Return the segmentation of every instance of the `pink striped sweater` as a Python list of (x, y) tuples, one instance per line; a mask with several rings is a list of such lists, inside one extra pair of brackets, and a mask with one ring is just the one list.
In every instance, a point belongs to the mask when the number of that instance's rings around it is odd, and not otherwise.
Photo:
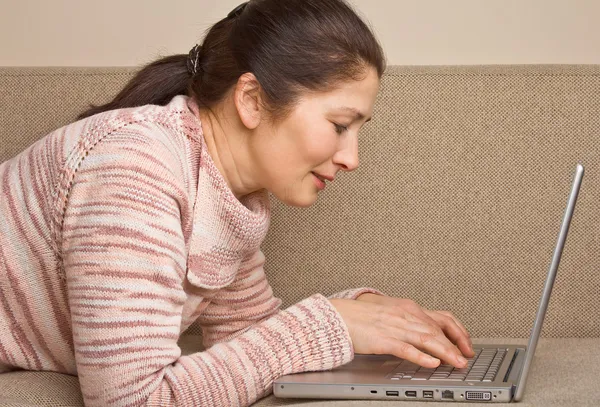
[[(273, 380), (284, 374), (334, 368), (353, 359), (353, 350), (347, 327), (326, 297), (318, 293), (283, 311), (268, 282), (263, 267), (265, 259), (259, 248), (269, 225), (269, 204), (267, 192), (257, 192), (237, 201), (211, 159), (204, 142), (196, 103), (184, 96), (177, 96), (166, 106), (149, 106), (105, 112), (60, 128), (0, 166), (0, 372), (20, 369), (59, 372), (78, 375), (85, 403), (89, 406), (179, 406), (194, 405), (245, 406), (270, 393)], [(183, 356), (177, 342), (181, 334), (197, 319), (202, 326), (205, 351)], [(354, 298), (373, 289), (363, 288), (339, 293), (331, 297)]]

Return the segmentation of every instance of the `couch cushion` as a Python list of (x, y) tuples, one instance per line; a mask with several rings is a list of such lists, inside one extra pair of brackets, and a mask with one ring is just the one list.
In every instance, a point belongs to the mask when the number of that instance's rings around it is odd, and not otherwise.
[[(521, 406), (561, 407), (570, 405), (577, 406), (597, 406), (600, 399), (600, 387), (597, 382), (600, 375), (600, 339), (541, 339), (538, 347)], [(52, 373), (26, 372), (0, 374), (0, 406), (81, 407), (83, 404), (76, 377)], [(270, 396), (254, 404), (257, 407), (284, 406), (307, 406), (322, 407), (363, 406), (368, 405), (385, 407), (390, 405), (389, 401), (337, 400), (285, 400)], [(489, 343), (501, 341), (508, 344), (525, 344), (524, 339), (479, 339), (475, 343)], [(423, 407), (421, 402), (404, 401), (400, 404), (404, 407)], [(198, 342), (189, 337), (189, 342), (184, 350), (187, 354), (195, 349), (188, 347)], [(447, 406), (447, 403), (428, 403), (427, 405)], [(490, 405), (488, 404), (470, 403), (469, 405)]]
[(12, 372), (0, 374), (0, 405), (5, 406), (9, 405), (14, 406), (35, 406), (64, 407), (83, 406), (83, 399), (79, 387), (78, 377), (51, 372)]

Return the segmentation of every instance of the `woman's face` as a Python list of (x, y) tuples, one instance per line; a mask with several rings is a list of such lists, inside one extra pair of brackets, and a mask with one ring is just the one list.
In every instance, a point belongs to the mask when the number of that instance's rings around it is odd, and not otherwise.
[(358, 133), (361, 128), (371, 117), (379, 86), (379, 79), (374, 69), (369, 69), (368, 73), (362, 80), (345, 82), (337, 86), (334, 90), (324, 93), (306, 93), (295, 106), (291, 114), (276, 124), (260, 124), (269, 127), (261, 129), (259, 136), (252, 145), (251, 151), (261, 185), (286, 204), (301, 207), (311, 206), (317, 199), (318, 193), (323, 190), (325, 183), (331, 182), (339, 171), (354, 171), (358, 166)]

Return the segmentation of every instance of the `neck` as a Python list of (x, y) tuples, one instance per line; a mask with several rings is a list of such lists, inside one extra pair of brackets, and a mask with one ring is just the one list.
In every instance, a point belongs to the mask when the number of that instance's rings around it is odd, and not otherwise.
[(251, 173), (245, 169), (248, 167), (247, 152), (247, 144), (243, 141), (247, 136), (242, 130), (229, 120), (224, 120), (219, 114), (207, 109), (200, 109), (199, 115), (202, 126), (204, 138), (211, 158), (219, 171), (238, 200), (244, 196), (256, 191), (260, 188), (253, 188), (251, 185), (243, 176)]

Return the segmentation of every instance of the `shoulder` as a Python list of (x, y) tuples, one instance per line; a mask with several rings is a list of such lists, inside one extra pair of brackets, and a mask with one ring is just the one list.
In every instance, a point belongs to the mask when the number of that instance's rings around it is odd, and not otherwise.
[(76, 202), (96, 199), (93, 191), (109, 189), (105, 193), (121, 196), (129, 196), (137, 190), (164, 197), (187, 213), (192, 206), (198, 167), (197, 156), (193, 151), (199, 143), (192, 142), (187, 135), (186, 124), (190, 119), (182, 116), (186, 113), (181, 112), (178, 105), (185, 105), (185, 100), (175, 100), (167, 106), (150, 105), (106, 112), (85, 119), (86, 123), (80, 123), (81, 132), (66, 158), (57, 186), (54, 203), (55, 210), (59, 217), (63, 215), (68, 202), (74, 203), (73, 195), (77, 195)]
[(88, 123), (80, 124), (86, 130), (80, 134), (79, 139), (72, 147), (65, 163), (65, 172), (73, 174), (86, 170), (100, 171), (105, 170), (131, 169), (157, 177), (161, 176), (184, 181), (191, 176), (190, 171), (198, 164), (191, 161), (195, 155), (189, 152), (197, 147), (192, 145), (200, 130), (190, 127), (190, 113), (185, 111), (186, 103), (184, 96), (174, 98), (167, 106), (149, 105), (106, 112), (86, 119)]
[(195, 139), (199, 130), (190, 128), (189, 123), (190, 112), (185, 110), (186, 106), (186, 97), (178, 96), (165, 106), (149, 105), (107, 112), (107, 116), (104, 120), (105, 124), (101, 126), (96, 137), (92, 136), (92, 142), (103, 137), (105, 143), (113, 146), (118, 150), (127, 150), (132, 148), (138, 151), (143, 151), (162, 154), (156, 158), (169, 159), (183, 159), (188, 148), (191, 140)]

